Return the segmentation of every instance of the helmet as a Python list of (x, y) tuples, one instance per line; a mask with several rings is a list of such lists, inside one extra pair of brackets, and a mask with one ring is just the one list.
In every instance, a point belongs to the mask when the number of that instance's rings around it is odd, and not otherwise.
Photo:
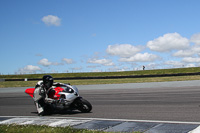
[(52, 88), (53, 82), (54, 80), (52, 76), (48, 75), (44, 75), (46, 76), (43, 76), (43, 81), (44, 87), (48, 90), (51, 86)]

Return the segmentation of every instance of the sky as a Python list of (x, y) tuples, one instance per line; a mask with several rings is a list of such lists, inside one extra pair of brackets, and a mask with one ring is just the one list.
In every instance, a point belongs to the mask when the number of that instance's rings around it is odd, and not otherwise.
[(121, 71), (133, 71), (142, 70), (144, 65), (146, 70), (171, 68), (200, 67), (200, 1), (198, 0), (0, 0), (0, 59), (1, 63), (0, 68), (0, 74), (21, 74), (44, 73), (60, 73), (83, 72), (98, 72)]

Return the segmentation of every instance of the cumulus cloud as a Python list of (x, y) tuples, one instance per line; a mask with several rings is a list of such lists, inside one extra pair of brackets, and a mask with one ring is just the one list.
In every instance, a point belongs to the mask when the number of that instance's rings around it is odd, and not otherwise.
[(194, 53), (194, 51), (190, 50), (180, 50), (176, 52), (172, 55), (174, 56), (179, 57), (185, 57), (192, 56)]
[(126, 71), (130, 70), (130, 68), (125, 66), (126, 67), (119, 68), (121, 67), (115, 66), (107, 69), (109, 70), (107, 71), (119, 71), (117, 72), (122, 71)]
[(198, 57), (186, 57), (182, 59), (183, 62), (190, 63), (200, 63), (200, 58)]
[(169, 33), (167, 34), (166, 34), (151, 41), (148, 41), (147, 43), (147, 47), (152, 50), (154, 51), (163, 52), (168, 52), (172, 50), (178, 50), (185, 49), (189, 47), (189, 41), (188, 39), (181, 36), (180, 34), (176, 33)]
[(106, 66), (112, 66), (115, 64), (111, 61), (113, 60), (105, 59), (90, 59), (86, 62), (88, 63), (99, 64)]
[(163, 64), (168, 65), (175, 67), (180, 67), (184, 66), (184, 63), (183, 63), (179, 61), (167, 61)]
[(18, 70), (18, 73), (25, 74), (31, 73), (35, 73), (37, 71), (41, 71), (42, 69), (40, 67), (31, 65), (29, 65), (25, 66), (25, 67)]
[(91, 71), (93, 72), (100, 72), (102, 71), (98, 69), (94, 69), (94, 70)]
[(184, 67), (196, 67), (196, 65), (194, 64), (188, 64)]
[(72, 64), (73, 62), (73, 60), (71, 59), (63, 58), (62, 61), (63, 61), (67, 64)]
[(76, 67), (70, 69), (74, 70), (80, 70), (84, 69), (80, 66), (81, 67)]
[(196, 45), (200, 45), (200, 33), (196, 34), (195, 34), (191, 37), (190, 41), (196, 44)]
[(136, 55), (126, 58), (120, 58), (119, 61), (124, 62), (149, 62), (154, 61), (160, 58), (159, 57), (159, 56), (152, 54), (147, 53), (141, 54), (143, 53), (137, 53)]
[(61, 19), (59, 17), (51, 15), (47, 15), (49, 16), (44, 16), (42, 19), (42, 20), (46, 25), (51, 26), (60, 26), (61, 24)]
[(159, 65), (156, 63), (152, 62), (144, 66), (149, 70), (156, 69), (157, 69), (161, 66), (159, 63)]
[(134, 46), (129, 44), (117, 44), (113, 45), (109, 45), (106, 51), (108, 54), (116, 56), (125, 57), (129, 57), (133, 55), (134, 55), (142, 50), (142, 47), (138, 46)]
[(59, 65), (63, 65), (63, 63), (54, 62), (50, 62), (48, 59), (44, 58), (45, 59), (41, 59), (38, 63), (40, 65), (47, 67), (51, 65), (55, 65), (55, 66)]
[(48, 59), (44, 58), (45, 59), (42, 59), (37, 63), (43, 66), (47, 67), (53, 64), (51, 63), (53, 62), (49, 62)]
[(180, 57), (189, 57), (193, 56), (198, 55), (200, 54), (200, 46), (199, 45), (195, 45), (193, 46), (192, 46), (186, 50), (180, 50), (174, 53), (173, 56)]

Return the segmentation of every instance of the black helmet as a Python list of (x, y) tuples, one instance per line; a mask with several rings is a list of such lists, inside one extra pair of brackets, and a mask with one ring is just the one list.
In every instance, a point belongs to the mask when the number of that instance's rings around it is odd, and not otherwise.
[(46, 76), (43, 76), (43, 81), (44, 87), (48, 90), (51, 86), (52, 88), (53, 82), (54, 80), (52, 76), (48, 75), (44, 75)]

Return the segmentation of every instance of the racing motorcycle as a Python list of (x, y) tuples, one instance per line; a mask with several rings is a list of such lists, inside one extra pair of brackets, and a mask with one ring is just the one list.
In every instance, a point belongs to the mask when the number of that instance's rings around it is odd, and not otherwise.
[(64, 84), (64, 85), (57, 87), (54, 88), (55, 91), (53, 93), (49, 93), (48, 96), (49, 98), (54, 99), (54, 102), (50, 104), (44, 102), (44, 100), (39, 91), (38, 93), (38, 90), (34, 88), (29, 88), (25, 90), (25, 93), (29, 94), (33, 99), (36, 106), (38, 106), (37, 103), (40, 103), (40, 105), (44, 105), (42, 109), (44, 110), (44, 114), (51, 114), (53, 111), (58, 110), (78, 110), (84, 113), (89, 113), (92, 109), (92, 105), (86, 100), (82, 98), (79, 94), (78, 88), (75, 86)]

